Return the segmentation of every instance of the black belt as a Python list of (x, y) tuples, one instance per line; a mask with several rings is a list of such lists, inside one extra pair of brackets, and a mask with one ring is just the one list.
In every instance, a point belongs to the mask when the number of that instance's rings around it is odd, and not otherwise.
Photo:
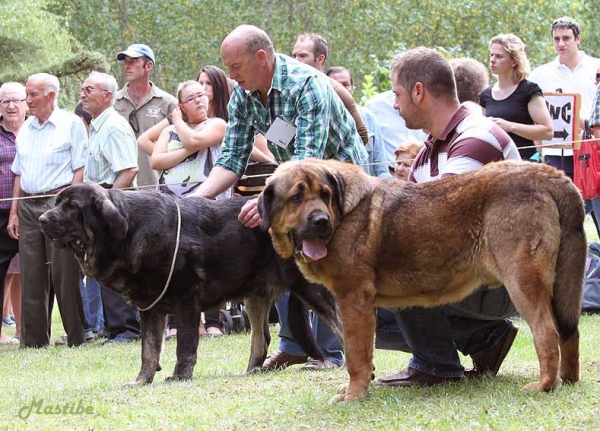
[(30, 194), (30, 193), (23, 192), (23, 196), (25, 197), (36, 198), (47, 197), (51, 197), (57, 194), (64, 189), (70, 185), (65, 185), (49, 191), (38, 193), (34, 193)]

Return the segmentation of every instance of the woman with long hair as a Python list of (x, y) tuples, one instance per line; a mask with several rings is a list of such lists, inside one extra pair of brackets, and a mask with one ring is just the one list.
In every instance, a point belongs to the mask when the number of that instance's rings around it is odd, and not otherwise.
[(520, 38), (513, 34), (499, 34), (491, 39), (489, 44), (490, 52), (490, 66), (492, 74), (497, 77), (496, 83), (482, 91), (480, 95), (480, 104), (483, 108), (485, 116), (489, 117), (505, 131), (509, 134), (519, 149), (522, 159), (529, 160), (537, 151), (533, 141), (547, 140), (553, 138), (553, 127), (551, 118), (544, 99), (541, 88), (536, 84), (527, 80), (530, 70), (530, 66), (525, 51), (525, 45)]

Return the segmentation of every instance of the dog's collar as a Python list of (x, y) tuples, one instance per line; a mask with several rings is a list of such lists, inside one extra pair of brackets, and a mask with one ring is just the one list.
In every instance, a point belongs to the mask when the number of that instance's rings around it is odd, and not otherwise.
[(175, 249), (173, 255), (170, 271), (166, 282), (162, 292), (156, 300), (146, 308), (138, 308), (139, 311), (147, 311), (154, 307), (165, 295), (169, 286), (171, 278), (173, 273), (178, 251), (180, 242), (181, 224), (181, 213), (180, 208), (177, 202), (175, 201), (177, 212), (178, 221), (176, 239)]

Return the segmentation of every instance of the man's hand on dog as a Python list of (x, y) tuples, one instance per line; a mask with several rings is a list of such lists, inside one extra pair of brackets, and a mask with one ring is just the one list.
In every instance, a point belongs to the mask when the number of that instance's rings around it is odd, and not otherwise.
[(250, 200), (244, 204), (239, 214), (238, 219), (243, 225), (249, 228), (255, 228), (259, 226), (261, 219), (258, 213), (258, 198)]

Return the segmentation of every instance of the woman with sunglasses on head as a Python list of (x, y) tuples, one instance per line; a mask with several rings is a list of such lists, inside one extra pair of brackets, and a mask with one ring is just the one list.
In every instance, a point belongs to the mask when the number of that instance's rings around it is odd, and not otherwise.
[(540, 87), (536, 84), (527, 80), (530, 70), (529, 62), (525, 53), (525, 46), (521, 39), (513, 34), (500, 34), (489, 40), (491, 73), (497, 77), (497, 82), (479, 93), (480, 103), (486, 116), (492, 118), (495, 123), (508, 133), (515, 143), (523, 160), (528, 160), (537, 152), (533, 140), (550, 140), (553, 136), (553, 124)]

